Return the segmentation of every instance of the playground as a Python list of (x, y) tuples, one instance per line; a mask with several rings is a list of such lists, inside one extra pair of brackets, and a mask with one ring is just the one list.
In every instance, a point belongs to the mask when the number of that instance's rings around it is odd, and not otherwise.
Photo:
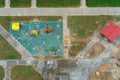
[(32, 55), (33, 56), (42, 56), (40, 55), (47, 56), (62, 56), (64, 52), (63, 43), (63, 23), (61, 22), (57, 22), (57, 21), (55, 22), (26, 22), (28, 23), (22, 22), (11, 22), (10, 25), (10, 33), (25, 47)]

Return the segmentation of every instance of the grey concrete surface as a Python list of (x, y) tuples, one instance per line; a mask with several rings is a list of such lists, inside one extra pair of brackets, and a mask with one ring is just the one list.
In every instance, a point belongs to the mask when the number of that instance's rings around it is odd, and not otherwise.
[(6, 8), (10, 7), (10, 0), (5, 0), (5, 6)]
[(67, 19), (68, 16), (62, 16), (63, 20), (63, 34), (66, 35), (70, 35), (70, 29), (68, 28)]
[(86, 0), (81, 0), (80, 3), (81, 3), (80, 8), (87, 8), (86, 4)]
[(68, 16), (72, 16), (75, 15), (73, 16), (86, 15), (90, 15), (88, 16), (93, 15), (120, 15), (120, 8), (118, 7), (104, 7), (106, 8), (102, 7), (98, 7), (96, 8), (0, 8), (0, 16), (60, 16), (64, 15)]
[(36, 8), (37, 1), (35, 0), (31, 0), (31, 6), (32, 8)]

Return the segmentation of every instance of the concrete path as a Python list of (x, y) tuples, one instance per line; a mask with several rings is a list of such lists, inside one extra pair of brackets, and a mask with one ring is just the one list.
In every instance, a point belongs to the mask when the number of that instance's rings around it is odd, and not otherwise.
[(104, 45), (108, 45), (100, 55), (99, 57), (98, 55), (98, 59), (105, 58), (110, 58), (110, 56), (113, 52), (117, 52), (119, 50), (116, 46), (108, 44), (104, 44)]
[(0, 35), (2, 35), (12, 46), (13, 47), (21, 54), (23, 60), (24, 59), (33, 59), (32, 55), (18, 42), (15, 38), (11, 35), (0, 25)]
[(87, 44), (87, 45), (76, 57), (76, 58), (80, 58), (81, 57), (82, 58), (88, 51), (96, 42), (93, 40), (91, 41)]
[(35, 0), (31, 0), (31, 6), (32, 8), (36, 8), (37, 1)]
[(90, 15), (88, 16), (93, 15), (120, 15), (120, 8), (118, 7), (113, 7), (107, 8), (109, 7), (103, 8), (105, 7), (101, 8), (100, 7), (96, 8), (0, 8), (0, 16), (60, 16), (64, 15), (68, 16), (72, 16), (75, 15), (73, 16), (86, 15)]
[(102, 55), (98, 56), (99, 60), (101, 58), (109, 58), (111, 53), (112, 53), (112, 50), (110, 49), (106, 49), (100, 54)]
[(86, 0), (81, 0), (80, 3), (81, 3), (80, 8), (87, 8), (86, 4)]
[(67, 16), (62, 16), (63, 20), (63, 31), (64, 37), (66, 35), (70, 35), (70, 31), (68, 27), (68, 26), (67, 22), (68, 24), (67, 20)]
[(0, 59), (0, 64), (3, 68), (6, 67), (6, 61), (1, 60), (3, 61), (1, 61)]
[[(105, 49), (103, 51), (100, 55), (99, 57), (98, 55), (98, 59), (105, 58), (110, 58), (110, 54), (113, 52), (117, 52), (118, 51), (117, 47), (114, 43), (108, 42), (109, 41), (105, 38), (102, 38), (102, 39), (99, 43), (103, 45)], [(101, 37), (100, 35), (99, 38)]]
[(45, 61), (41, 61), (43, 60), (39, 61), (38, 62), (35, 68), (37, 72), (41, 74), (42, 73), (42, 69), (46, 66), (44, 66), (45, 62), (44, 64)]
[(10, 7), (10, 0), (5, 0), (5, 6), (6, 8)]
[(7, 80), (11, 80), (11, 72), (12, 66), (8, 66), (8, 64), (6, 64), (6, 67), (4, 69), (5, 74), (4, 79)]

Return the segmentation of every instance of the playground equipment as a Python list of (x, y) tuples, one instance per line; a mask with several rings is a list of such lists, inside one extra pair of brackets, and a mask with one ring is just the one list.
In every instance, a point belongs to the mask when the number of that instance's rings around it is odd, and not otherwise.
[(15, 31), (19, 31), (20, 29), (20, 23), (18, 22), (13, 22), (12, 25), (12, 30)]
[(57, 48), (55, 47), (50, 47), (49, 51), (50, 49), (50, 52), (57, 52)]
[(38, 37), (38, 30), (33, 30), (33, 34), (37, 37)]
[[(32, 56), (62, 56), (64, 52), (63, 39), (63, 22), (56, 21), (54, 22), (51, 21), (49, 22), (50, 21), (44, 22), (45, 21), (41, 22), (25, 22), (21, 21), (23, 22), (16, 21), (14, 22), (19, 22), (20, 24), (20, 31), (17, 32), (12, 30), (12, 23), (13, 23), (11, 20), (10, 25), (10, 34), (14, 36), (16, 40), (17, 39), (21, 44), (21, 46), (22, 44), (24, 48), (25, 47)], [(59, 27), (56, 26), (58, 25)]]
[(52, 29), (51, 27), (47, 26), (44, 30), (45, 33), (51, 33)]
[(37, 37), (38, 37), (38, 30), (32, 30), (31, 32), (30, 30), (30, 35), (32, 38), (33, 34)]

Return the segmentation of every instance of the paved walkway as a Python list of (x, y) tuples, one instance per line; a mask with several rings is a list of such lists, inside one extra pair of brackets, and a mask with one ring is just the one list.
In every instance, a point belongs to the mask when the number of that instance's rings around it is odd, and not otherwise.
[(36, 8), (37, 1), (35, 0), (31, 0), (31, 6), (32, 8)]
[(11, 72), (13, 65), (9, 66), (7, 63), (6, 66), (4, 69), (4, 76), (5, 74), (4, 79), (7, 80), (11, 80)]
[(80, 1), (81, 5), (80, 8), (87, 8), (86, 4), (86, 0), (82, 0)]
[(105, 7), (107, 8), (0, 8), (0, 16), (63, 16), (61, 15), (72, 16), (87, 15), (91, 16), (92, 15), (120, 15), (120, 8), (118, 7), (113, 7), (109, 8)]
[(10, 7), (10, 0), (5, 0), (5, 6), (6, 8)]
[(23, 60), (24, 59), (33, 59), (32, 55), (18, 42), (15, 38), (11, 35), (1, 26), (0, 27), (0, 33), (12, 46), (13, 47), (21, 54)]
[(66, 35), (70, 35), (70, 28), (69, 30), (68, 26), (67, 22), (68, 24), (67, 20), (68, 16), (62, 16), (63, 20), (63, 27), (64, 37)]

